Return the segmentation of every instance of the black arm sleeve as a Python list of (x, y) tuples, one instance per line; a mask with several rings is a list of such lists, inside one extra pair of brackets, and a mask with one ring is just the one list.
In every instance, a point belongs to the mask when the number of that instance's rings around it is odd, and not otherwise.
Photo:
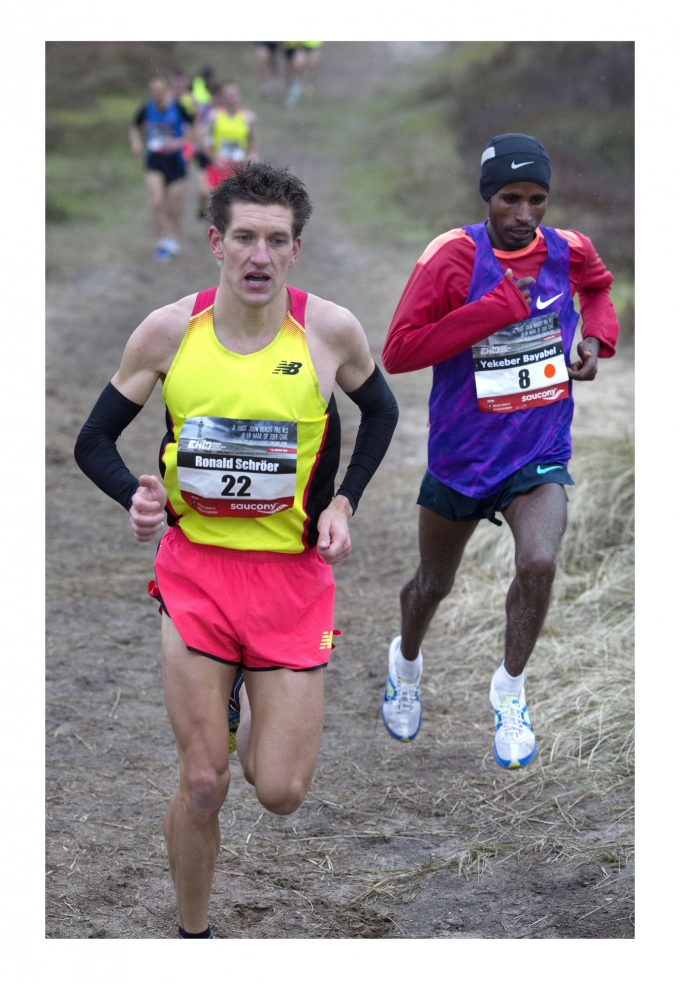
[(347, 395), (361, 409), (361, 419), (353, 452), (344, 478), (336, 493), (346, 496), (355, 512), (363, 492), (378, 467), (386, 452), (397, 424), (399, 414), (397, 403), (377, 364), (372, 374), (359, 388)]
[(83, 472), (105, 493), (129, 510), (132, 497), (139, 485), (138, 481), (126, 467), (116, 447), (116, 442), (121, 433), (140, 412), (142, 406), (128, 399), (109, 382), (97, 401), (88, 419), (82, 427), (76, 443), (74, 453), (76, 461)]

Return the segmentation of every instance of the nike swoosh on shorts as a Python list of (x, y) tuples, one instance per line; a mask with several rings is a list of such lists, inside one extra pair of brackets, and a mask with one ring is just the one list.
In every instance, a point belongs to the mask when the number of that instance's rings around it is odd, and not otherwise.
[(561, 297), (564, 292), (560, 292), (559, 294), (545, 301), (541, 300), (540, 295), (536, 302), (536, 307), (540, 310), (545, 308), (551, 304), (560, 297)]
[(535, 161), (522, 162), (522, 163), (517, 164), (516, 165), (514, 161), (511, 164), (511, 168), (514, 169), (520, 168), (529, 164), (535, 163)]
[(550, 471), (562, 468), (562, 465), (549, 466), (544, 469), (541, 465), (537, 465), (537, 473), (542, 474), (546, 473)]

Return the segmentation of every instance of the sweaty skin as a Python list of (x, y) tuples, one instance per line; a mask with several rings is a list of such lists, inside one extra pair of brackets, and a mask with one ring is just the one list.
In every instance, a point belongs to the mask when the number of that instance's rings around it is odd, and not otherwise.
[[(221, 262), (220, 282), (213, 313), (216, 338), (226, 349), (241, 354), (251, 354), (267, 346), (277, 334), (290, 304), (285, 285), (287, 273), (297, 260), (302, 240), (292, 236), (292, 211), (288, 207), (237, 202), (232, 205), (231, 222), (223, 234), (213, 225), (208, 234), (213, 255)], [(374, 365), (366, 338), (357, 319), (346, 309), (310, 294), (306, 310), (307, 342), (323, 399), (329, 402), (335, 381), (346, 392), (353, 392), (373, 373)], [(182, 341), (196, 299), (195, 293), (150, 314), (133, 333), (124, 352), (121, 366), (111, 382), (125, 397), (143, 406), (159, 379), (164, 380)], [(141, 542), (151, 540), (164, 525), (167, 494), (157, 477), (145, 475), (139, 477), (140, 486), (133, 496), (129, 516), (134, 535)], [(348, 522), (353, 510), (347, 497), (338, 494), (318, 519), (318, 554), (331, 565), (348, 557), (351, 549)]]
[(542, 186), (531, 182), (517, 182), (503, 187), (490, 198), (488, 204), (487, 233), (494, 249), (505, 251), (514, 251), (524, 249), (533, 241), (537, 227), (541, 222), (547, 210), (548, 194)]

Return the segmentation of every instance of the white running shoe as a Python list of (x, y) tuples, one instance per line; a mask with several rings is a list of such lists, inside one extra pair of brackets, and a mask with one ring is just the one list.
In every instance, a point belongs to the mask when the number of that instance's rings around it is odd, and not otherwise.
[(304, 83), (300, 78), (296, 77), (291, 83), (286, 98), (285, 103), (286, 107), (292, 109), (296, 107), (304, 90)]
[(503, 768), (514, 769), (526, 766), (534, 757), (536, 750), (536, 742), (527, 707), (523, 687), (519, 696), (510, 694), (500, 696), (492, 687), (489, 697), (496, 716), (496, 729), (494, 741), (494, 756), (497, 763)]
[(159, 241), (159, 247), (163, 248), (172, 255), (178, 255), (181, 251), (181, 245), (173, 238), (168, 237)]
[(408, 681), (397, 673), (396, 655), (400, 650), (401, 636), (396, 636), (389, 648), (387, 680), (382, 703), (382, 716), (385, 727), (391, 736), (398, 740), (406, 742), (414, 740), (421, 726), (422, 716), (419, 693), (420, 673), (415, 681)]

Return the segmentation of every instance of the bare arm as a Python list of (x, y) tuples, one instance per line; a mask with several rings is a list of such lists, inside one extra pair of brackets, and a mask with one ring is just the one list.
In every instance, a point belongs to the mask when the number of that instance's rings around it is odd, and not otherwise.
[(139, 156), (143, 150), (143, 141), (142, 130), (140, 127), (132, 125), (129, 129), (129, 139), (132, 152), (135, 156)]
[(124, 396), (143, 406), (150, 396), (159, 378), (166, 375), (171, 365), (188, 324), (195, 297), (191, 295), (173, 304), (152, 312), (133, 332), (125, 348), (120, 367), (111, 382)]

